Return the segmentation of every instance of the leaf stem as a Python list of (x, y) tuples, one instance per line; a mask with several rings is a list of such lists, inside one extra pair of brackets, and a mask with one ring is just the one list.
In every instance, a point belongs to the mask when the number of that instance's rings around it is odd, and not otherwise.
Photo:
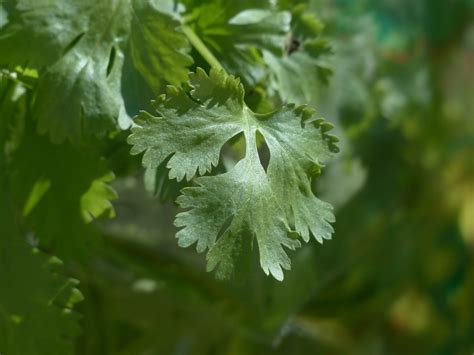
[(224, 69), (218, 60), (194, 31), (192, 28), (186, 25), (183, 25), (182, 28), (183, 33), (185, 34), (190, 42), (193, 46), (206, 61), (211, 67), (221, 70), (225, 70)]

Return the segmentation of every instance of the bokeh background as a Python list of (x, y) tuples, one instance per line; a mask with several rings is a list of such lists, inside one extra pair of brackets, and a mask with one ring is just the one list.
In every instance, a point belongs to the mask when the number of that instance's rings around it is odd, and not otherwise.
[(120, 198), (115, 204), (118, 218), (103, 226), (109, 247), (106, 254), (95, 261), (81, 286), (86, 300), (79, 306), (84, 315), (85, 331), (78, 345), (85, 353), (120, 354), (471, 354), (474, 350), (474, 43), (473, 2), (468, 0), (352, 0), (326, 1), (308, 1), (303, 11), (295, 10), (296, 1), (281, 2), (296, 18), (316, 14), (323, 26), (322, 37), (329, 41), (333, 51), (321, 60), (332, 72), (327, 81), (308, 88), (297, 86), (289, 94), (294, 101), (310, 102), (322, 116), (334, 123), (341, 142), (341, 152), (325, 171), (316, 187), (320, 197), (334, 204), (337, 218), (334, 239), (321, 245), (312, 244), (292, 254), (292, 270), (281, 283), (268, 278), (258, 271), (242, 284), (219, 282), (204, 271), (204, 258), (192, 250), (177, 248), (171, 221), (176, 210), (172, 203), (160, 204), (144, 190), (141, 175), (119, 179), (116, 184)]
[[(57, 146), (37, 133), (30, 118), (15, 124), (13, 146), (8, 146), (20, 163), (13, 161), (12, 185), (26, 202), (32, 186), (42, 179), (42, 171), (52, 172), (51, 182), (60, 187), (45, 197), (32, 213), (37, 233), (26, 233), (30, 243), (48, 253), (49, 238), (59, 240), (57, 249), (74, 255), (76, 245), (93, 254), (90, 259), (64, 263), (64, 273), (77, 279), (84, 299), (75, 306), (82, 331), (75, 342), (77, 355), (205, 355), (320, 354), (329, 355), (430, 354), (474, 354), (474, 0), (276, 0), (271, 3), (293, 14), (287, 53), (280, 59), (268, 52), (262, 60), (270, 66), (273, 77), (253, 87), (246, 66), (239, 68), (228, 53), (216, 51), (216, 56), (250, 87), (245, 100), (255, 111), (268, 109), (272, 90), (282, 100), (315, 106), (318, 114), (334, 124), (340, 151), (313, 186), (318, 197), (334, 205), (336, 217), (334, 238), (321, 245), (313, 241), (291, 254), (292, 268), (281, 283), (264, 275), (255, 259), (251, 274), (241, 280), (217, 281), (212, 273), (206, 273), (205, 256), (177, 246), (173, 221), (177, 208), (174, 201), (184, 183), (168, 182), (162, 165), (158, 172), (144, 173), (139, 156), (130, 156), (126, 138), (129, 132), (115, 132), (95, 146), (101, 155), (91, 160), (67, 142)], [(162, 89), (160, 78), (141, 78), (127, 53), (121, 78), (122, 93), (128, 114), (133, 117), (140, 109), (149, 109), (149, 99)], [(98, 192), (105, 193), (104, 200), (116, 196), (103, 186), (114, 178), (105, 171), (112, 170), (116, 177), (112, 184), (119, 197), (114, 202), (116, 218), (85, 224), (79, 204), (92, 179), (99, 182)], [(6, 35), (0, 41), (19, 51), (0, 54), (1, 74), (22, 82), (22, 95), (35, 100), (38, 72), (25, 66), (21, 77), (4, 63), (3, 55), (13, 57), (44, 45), (39, 42), (11, 43)], [(185, 14), (192, 23), (194, 14), (211, 14), (213, 7), (258, 7), (265, 0), (182, 0), (182, 5), (197, 11)], [(0, 1), (0, 30), (16, 29), (15, 1)], [(224, 162), (218, 169), (238, 158), (240, 143), (235, 141), (223, 150)], [(193, 50), (194, 63), (189, 69), (210, 66)], [(86, 235), (103, 241), (93, 249), (85, 242)], [(70, 210), (56, 202), (70, 199), (78, 205)], [(164, 4), (166, 0), (150, 1), (135, 0), (137, 4)], [(10, 116), (28, 116), (26, 105)], [(66, 99), (60, 97), (61, 110), (72, 110)], [(90, 160), (95, 164), (100, 174), (89, 173)], [(61, 91), (61, 83), (54, 81), (55, 91), (48, 98)], [(64, 54), (81, 40), (82, 33), (65, 50)], [(4, 223), (14, 213), (5, 207)], [(202, 24), (196, 19), (195, 30), (198, 35)], [(310, 35), (317, 39), (304, 42), (300, 40)], [(112, 50), (107, 68), (117, 54)], [(96, 210), (111, 212), (105, 204)], [(46, 25), (60, 19), (45, 18)], [(87, 223), (97, 217), (86, 215)], [(37, 52), (32, 57), (51, 54)]]

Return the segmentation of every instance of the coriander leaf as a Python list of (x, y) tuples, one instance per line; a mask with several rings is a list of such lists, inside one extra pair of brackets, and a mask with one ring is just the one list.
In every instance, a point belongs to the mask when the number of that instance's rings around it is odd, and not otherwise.
[[(44, 68), (39, 80), (37, 97), (34, 112), (40, 133), (48, 132), (54, 142), (61, 142), (66, 138), (76, 143), (85, 138), (96, 135), (101, 136), (117, 126), (117, 121), (121, 121), (126, 127), (126, 121), (122, 98), (120, 94), (120, 81), (123, 58), (121, 43), (127, 38), (130, 12), (128, 2), (121, 0), (94, 1), (90, 0), (78, 2), (69, 0), (60, 2), (19, 0), (9, 9), (13, 19), (0, 33), (0, 49), (11, 54), (1, 59), (8, 64), (22, 64), (26, 61), (30, 65)], [(17, 43), (24, 47), (16, 48)]]
[(82, 219), (87, 223), (89, 223), (103, 215), (107, 215), (107, 217), (111, 218), (115, 217), (115, 212), (111, 201), (117, 199), (117, 193), (107, 184), (113, 181), (115, 177), (113, 173), (109, 171), (104, 171), (104, 175), (100, 176), (94, 180), (92, 182), (88, 190), (82, 195), (80, 200)]
[[(254, 238), (256, 238), (259, 249), (261, 267), (267, 275), (270, 274), (278, 280), (283, 280), (283, 272), (281, 268), (289, 270), (291, 263), (283, 247), (293, 250), (300, 246), (300, 242), (287, 234), (291, 231), (286, 222), (284, 212), (278, 204), (264, 170), (259, 161), (255, 139), (250, 136), (247, 143), (254, 145), (246, 158), (239, 162), (230, 172), (213, 177), (201, 177), (196, 180), (198, 187), (184, 188), (183, 195), (176, 200), (180, 206), (191, 210), (178, 214), (175, 224), (179, 227), (184, 227), (177, 235), (180, 246), (186, 247), (196, 242), (198, 253), (209, 248), (208, 259), (208, 270), (217, 269), (217, 278), (229, 278), (237, 272), (245, 270), (247, 262), (251, 254)], [(230, 223), (218, 239), (218, 235), (229, 219)], [(255, 131), (247, 133), (255, 136)]]
[(178, 85), (187, 80), (188, 71), (187, 67), (191, 65), (193, 61), (191, 57), (187, 54), (190, 50), (190, 47), (185, 36), (179, 29), (180, 22), (168, 12), (166, 13), (160, 10), (155, 2), (144, 0), (132, 1), (132, 12), (133, 10), (130, 44), (130, 52), (136, 68), (154, 91), (157, 92), (161, 91), (162, 85), (160, 78), (171, 84)]
[[(119, 128), (125, 129), (130, 126), (131, 121), (125, 110), (124, 97), (128, 92), (122, 89), (123, 62), (130, 55), (134, 67), (155, 91), (159, 90), (163, 80), (177, 85), (186, 79), (186, 67), (193, 62), (186, 54), (190, 49), (185, 37), (178, 29), (179, 22), (174, 15), (151, 0), (109, 0), (99, 1), (91, 0), (79, 1), (67, 0), (59, 2), (44, 0), (15, 0), (4, 6), (9, 22), (0, 29), (0, 63), (13, 66), (27, 64), (40, 72), (33, 115), (37, 120), (40, 133), (49, 133), (53, 142), (60, 143), (67, 139), (75, 144), (95, 136), (102, 137), (106, 134)], [(168, 70), (171, 64), (175, 70)]]
[(263, 57), (270, 70), (270, 83), (268, 87), (270, 92), (277, 95), (285, 102), (303, 103), (312, 102), (317, 92), (321, 90), (322, 84), (328, 84), (332, 71), (326, 60), (327, 56), (332, 53), (332, 49), (326, 40), (321, 37), (324, 25), (314, 12), (309, 9), (309, 5), (302, 3), (296, 4), (290, 3), (279, 3), (283, 8), (291, 11), (291, 31), (288, 36), (284, 55), (279, 55), (267, 50), (263, 51)]
[(197, 35), (211, 50), (230, 73), (234, 74), (238, 73), (246, 83), (255, 84), (265, 75), (265, 67), (259, 51), (267, 50), (276, 55), (281, 55), (284, 49), (285, 37), (288, 32), (291, 18), (290, 13), (283, 11), (277, 11), (271, 7), (267, 1), (263, 1), (259, 4), (252, 4), (253, 7), (245, 6), (239, 2), (217, 1), (205, 2), (194, 8), (190, 17), (197, 20), (190, 23)]
[(15, 140), (10, 126), (14, 120), (21, 120), (24, 110), (24, 91), (19, 90), (20, 85), (0, 73), (0, 154), (0, 223), (2, 230), (0, 237), (0, 354), (21, 355), (48, 354), (56, 355), (73, 354), (72, 337), (78, 334), (78, 317), (72, 311), (72, 307), (83, 297), (75, 287), (78, 281), (58, 275), (53, 269), (54, 264), (59, 264), (56, 258), (49, 258), (38, 250), (33, 248), (24, 241), (20, 232), (20, 224), (18, 209), (13, 200), (8, 156)]
[(92, 252), (93, 248), (100, 240), (100, 235), (97, 227), (89, 222), (103, 215), (114, 216), (113, 206), (110, 201), (116, 198), (116, 194), (108, 184), (115, 177), (107, 168), (104, 160), (90, 148), (84, 147), (78, 148), (66, 142), (60, 145), (52, 144), (45, 136), (40, 136), (35, 132), (31, 119), (27, 117), (24, 131), (18, 148), (13, 152), (10, 167), (10, 173), (13, 179), (12, 185), (16, 198), (22, 206), (23, 214), (27, 228), (33, 231), (41, 246), (51, 250), (64, 260), (76, 260), (81, 261)]
[(75, 1), (20, 0), (2, 2), (4, 12), (9, 21), (0, 31), (0, 51), (3, 55), (0, 59), (0, 64), (27, 64), (32, 67), (40, 67), (51, 64), (60, 59), (65, 48), (76, 41), (81, 34), (86, 32), (88, 25), (88, 18), (84, 14), (93, 2), (89, 0), (79, 2)]
[[(137, 120), (138, 127), (133, 129), (128, 141), (133, 145), (132, 153), (137, 154), (144, 151), (143, 163), (146, 168), (158, 167), (168, 157), (169, 178), (191, 180), (196, 174), (203, 175), (218, 163), (220, 150), (227, 140), (243, 132), (246, 144), (246, 155), (231, 171), (220, 175), (195, 178), (196, 186), (183, 189), (183, 194), (176, 202), (187, 211), (178, 214), (175, 224), (182, 228), (177, 235), (180, 245), (185, 247), (197, 243), (198, 252), (208, 251), (208, 270), (217, 269), (217, 277), (226, 278), (244, 269), (256, 238), (259, 250), (261, 267), (266, 274), (272, 274), (278, 281), (283, 279), (282, 269), (290, 269), (290, 261), (283, 247), (294, 249), (300, 245), (296, 234), (308, 242), (310, 233), (319, 241), (330, 238), (334, 219), (330, 205), (316, 198), (311, 189), (311, 177), (317, 174), (322, 166), (331, 156), (331, 152), (337, 150), (335, 137), (325, 134), (331, 126), (321, 120), (312, 120), (313, 111), (303, 106), (287, 105), (273, 112), (265, 114), (255, 114), (243, 103), (244, 89), (239, 80), (213, 68), (209, 76), (201, 69), (189, 76), (192, 89), (189, 96), (182, 88), (169, 87), (167, 94), (154, 103), (158, 117), (142, 111)], [(266, 172), (259, 159), (256, 140), (257, 133), (262, 135), (270, 151), (270, 161)]]
[(271, 69), (272, 73), (272, 80), (270, 84), (271, 90), (278, 95), (285, 102), (294, 102), (298, 103), (309, 102), (313, 100), (318, 90), (323, 84), (327, 84), (332, 73), (329, 64), (324, 60), (324, 56), (331, 52), (330, 48), (324, 40), (314, 39), (305, 41), (298, 50), (282, 57), (277, 56), (268, 51), (264, 51), (263, 56), (264, 59)]
[(83, 298), (80, 293), (75, 287), (78, 281), (52, 273), (52, 261), (36, 249), (31, 248), (13, 229), (11, 221), (6, 220), (7, 216), (12, 217), (9, 213), (5, 214), (7, 206), (0, 206), (0, 220), (3, 231), (0, 240), (0, 350), (1, 354), (22, 355), (49, 354), (56, 355), (74, 354), (72, 337), (79, 334), (78, 316), (72, 312), (72, 306)]
[[(220, 150), (226, 141), (241, 131), (239, 123), (234, 118), (241, 113), (243, 101), (243, 88), (236, 83), (234, 79), (230, 77), (215, 84), (206, 79), (205, 73), (201, 70), (196, 74), (191, 74), (191, 83), (195, 85), (193, 98), (206, 100), (210, 105), (214, 106), (212, 111), (190, 99), (184, 91), (175, 87), (169, 87), (167, 95), (163, 95), (152, 105), (160, 112), (163, 117), (156, 117), (144, 112), (140, 114), (137, 124), (142, 124), (145, 129), (138, 131), (137, 137), (131, 135), (130, 140), (134, 145), (132, 149), (132, 155), (147, 150), (142, 161), (148, 168), (157, 168), (163, 160), (173, 153), (167, 165), (170, 170), (169, 177), (175, 178), (179, 181), (186, 177), (189, 181), (196, 173), (196, 169), (202, 175), (218, 163)], [(182, 131), (183, 127), (189, 130), (187, 135), (176, 133)]]

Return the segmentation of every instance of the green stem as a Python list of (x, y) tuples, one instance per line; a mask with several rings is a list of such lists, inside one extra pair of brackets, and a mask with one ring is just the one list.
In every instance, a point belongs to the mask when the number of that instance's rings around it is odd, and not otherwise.
[(202, 41), (196, 34), (191, 27), (184, 25), (183, 24), (182, 29), (183, 33), (185, 34), (190, 42), (193, 46), (206, 61), (211, 67), (221, 70), (225, 70), (217, 59)]

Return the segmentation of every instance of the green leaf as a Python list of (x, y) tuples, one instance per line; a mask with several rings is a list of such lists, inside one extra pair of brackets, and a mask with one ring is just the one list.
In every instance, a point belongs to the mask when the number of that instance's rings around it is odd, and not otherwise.
[[(271, 69), (273, 79), (270, 83), (270, 89), (276, 94), (285, 102), (293, 102), (300, 103), (309, 102), (313, 100), (317, 92), (323, 86), (320, 84), (327, 84), (332, 71), (329, 66), (324, 60), (320, 58), (320, 54), (325, 54), (330, 50), (321, 42), (317, 40), (307, 42), (299, 51), (283, 57), (279, 57), (265, 50), (263, 56), (265, 61)], [(311, 53), (304, 48), (312, 45), (316, 47), (321, 47), (320, 53)]]
[[(313, 111), (303, 106), (287, 105), (269, 114), (255, 114), (243, 103), (244, 90), (238, 79), (213, 69), (209, 76), (202, 69), (190, 75), (191, 97), (181, 88), (169, 87), (167, 95), (163, 95), (154, 104), (158, 117), (142, 111), (137, 121), (138, 127), (133, 129), (129, 141), (132, 145), (132, 155), (145, 151), (142, 163), (148, 168), (156, 168), (171, 155), (166, 167), (170, 168), (169, 177), (179, 180), (193, 178), (196, 174), (203, 175), (217, 165), (221, 148), (231, 138), (243, 132), (246, 144), (246, 155), (231, 171), (220, 175), (195, 178), (196, 186), (185, 188), (177, 201), (179, 205), (188, 210), (177, 215), (175, 224), (182, 228), (178, 233), (179, 244), (184, 247), (197, 243), (198, 252), (208, 251), (208, 270), (217, 269), (217, 277), (226, 278), (245, 268), (256, 238), (259, 250), (261, 267), (267, 275), (271, 273), (278, 281), (283, 279), (282, 269), (290, 269), (290, 261), (283, 247), (294, 249), (299, 246), (298, 235), (308, 242), (310, 233), (320, 242), (331, 237), (332, 228), (329, 222), (335, 221), (329, 205), (316, 198), (311, 189), (311, 179), (331, 156), (331, 150), (335, 151), (336, 138), (325, 133), (331, 126), (320, 119), (312, 120)], [(270, 161), (266, 172), (260, 161), (257, 148), (257, 134), (261, 134), (270, 151)]]
[(267, 88), (270, 93), (277, 96), (284, 102), (304, 103), (313, 102), (318, 92), (324, 89), (323, 84), (328, 84), (332, 71), (325, 57), (333, 52), (327, 40), (320, 38), (324, 25), (307, 3), (299, 3), (291, 1), (278, 2), (282, 8), (291, 11), (291, 31), (288, 36), (284, 55), (279, 55), (267, 50), (263, 51), (263, 57), (270, 70), (270, 82)]
[(1, 354), (22, 355), (49, 354), (56, 355), (74, 354), (72, 338), (79, 334), (78, 316), (72, 312), (71, 307), (83, 298), (76, 288), (77, 281), (52, 272), (52, 264), (45, 255), (27, 245), (11, 228), (11, 221), (4, 220), (6, 209), (1, 205), (0, 210), (2, 216), (0, 220), (3, 232), (0, 241), (0, 350)]
[(242, 2), (215, 1), (209, 2), (205, 1), (193, 9), (190, 17), (197, 19), (192, 24), (197, 35), (210, 49), (230, 73), (240, 75), (244, 81), (253, 84), (261, 80), (265, 73), (264, 63), (261, 57), (260, 50), (266, 50), (281, 56), (283, 52), (285, 41), (285, 37), (288, 33), (291, 17), (289, 13), (284, 11), (280, 12), (272, 8), (267, 1), (263, 1), (259, 4)]
[[(119, 44), (126, 39), (129, 23), (128, 3), (120, 0), (74, 2), (68, 1), (58, 3), (44, 0), (37, 1), (19, 0), (11, 12), (16, 21), (12, 21), (2, 32), (0, 47), (4, 51), (13, 54), (2, 61), (23, 64), (26, 60), (37, 66), (48, 65), (40, 77), (34, 115), (37, 120), (40, 133), (48, 132), (54, 142), (61, 142), (66, 138), (76, 143), (83, 139), (95, 135), (101, 136), (117, 126), (117, 120), (125, 122), (126, 118), (120, 91), (120, 79), (123, 54)], [(21, 44), (25, 47), (15, 48), (17, 43)]]
[(116, 198), (116, 192), (107, 184), (114, 179), (113, 173), (108, 170), (105, 161), (91, 147), (76, 147), (68, 143), (57, 145), (51, 143), (47, 137), (38, 135), (35, 130), (30, 111), (32, 92), (26, 89), (16, 77), (16, 73), (0, 72), (0, 95), (3, 99), (0, 103), (0, 145), (8, 163), (4, 169), (11, 180), (10, 187), (19, 207), (18, 215), (23, 218), (22, 225), (24, 229), (32, 232), (32, 236), (39, 240), (41, 247), (54, 251), (57, 255), (66, 260), (72, 259), (81, 260), (92, 252), (92, 246), (100, 241), (98, 228), (90, 222), (102, 215), (114, 216), (113, 206), (110, 201)]
[(169, 13), (162, 12), (154, 2), (145, 0), (132, 1), (132, 8), (133, 14), (130, 45), (130, 52), (136, 68), (154, 91), (157, 92), (161, 91), (163, 78), (166, 82), (174, 85), (178, 85), (187, 80), (188, 71), (187, 67), (191, 65), (193, 61), (191, 57), (186, 54), (191, 50), (185, 36), (179, 29), (180, 22)]
[(270, 91), (277, 95), (285, 102), (293, 102), (297, 103), (312, 102), (317, 92), (321, 90), (322, 84), (328, 84), (332, 71), (326, 60), (327, 56), (332, 53), (332, 49), (326, 40), (320, 37), (324, 25), (315, 14), (307, 9), (307, 4), (300, 4), (295, 6), (287, 4), (292, 12), (291, 34), (288, 38), (287, 47), (284, 56), (279, 56), (269, 51), (264, 51), (263, 56), (271, 71)]
[(106, 0), (102, 1), (88, 0), (78, 2), (71, 0), (57, 2), (46, 0), (18, 0), (10, 3), (5, 7), (10, 22), (0, 29), (0, 64), (27, 65), (40, 69), (37, 98), (35, 102), (34, 115), (41, 133), (49, 132), (52, 142), (60, 143), (67, 139), (76, 144), (95, 135), (101, 137), (119, 128), (128, 128), (131, 122), (126, 112), (121, 87), (124, 58), (130, 56), (136, 69), (154, 90), (159, 90), (163, 80), (177, 85), (186, 79), (187, 67), (193, 60), (185, 54), (190, 50), (185, 36), (177, 29), (179, 23), (170, 12), (162, 10), (153, 0)]
[(89, 188), (81, 197), (80, 201), (82, 217), (85, 222), (89, 223), (101, 216), (106, 214), (110, 218), (116, 217), (111, 201), (117, 199), (117, 193), (107, 184), (115, 179), (113, 172), (105, 172), (104, 175), (93, 180)]
[(62, 57), (65, 48), (70, 44), (74, 44), (74, 40), (81, 34), (86, 32), (88, 27), (87, 14), (87, 8), (94, 2), (90, 0), (81, 2), (65, 1), (58, 2), (43, 0), (15, 0), (1, 2), (6, 16), (10, 21), (1, 30), (0, 42), (1, 64), (26, 64), (33, 67), (39, 67), (52, 64)]
[(19, 208), (13, 202), (11, 180), (9, 176), (7, 155), (12, 147), (12, 132), (10, 125), (14, 119), (21, 119), (24, 108), (24, 91), (18, 91), (19, 85), (0, 74), (0, 155), (0, 223), (2, 230), (0, 237), (0, 354), (29, 355), (41, 354), (64, 355), (74, 353), (72, 340), (78, 333), (78, 316), (72, 312), (72, 306), (83, 298), (76, 288), (77, 281), (60, 275), (52, 269), (57, 269), (57, 259), (51, 258), (33, 248), (24, 241), (20, 232)]
[(31, 121), (27, 119), (24, 132), (17, 150), (12, 153), (12, 161), (10, 165), (10, 173), (13, 179), (12, 183), (16, 198), (21, 204), (27, 228), (31, 229), (39, 240), (41, 246), (52, 250), (64, 260), (81, 260), (92, 252), (94, 247), (100, 240), (99, 232), (96, 226), (90, 223), (101, 215), (114, 216), (113, 206), (110, 201), (116, 199), (116, 194), (108, 184), (115, 176), (107, 169), (105, 161), (91, 149), (85, 147), (77, 148), (68, 143), (64, 143), (59, 145), (53, 144), (44, 136), (40, 136), (35, 132)]

